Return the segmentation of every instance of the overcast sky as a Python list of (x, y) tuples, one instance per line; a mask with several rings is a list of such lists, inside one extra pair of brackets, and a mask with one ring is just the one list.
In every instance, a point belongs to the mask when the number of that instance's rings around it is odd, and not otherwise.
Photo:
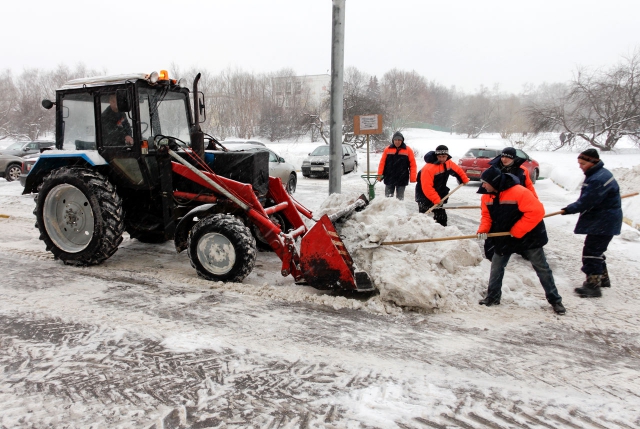
[[(68, 0), (12, 0), (3, 4), (3, 18), (0, 27), (0, 70), (11, 69), (15, 74), (32, 67), (51, 69), (62, 63), (74, 68), (78, 63), (113, 74), (170, 69), (173, 62), (183, 70), (195, 67), (216, 73), (230, 67), (256, 72), (268, 72), (291, 66), (297, 74), (321, 74), (330, 72), (332, 0), (201, 0), (100, 2)], [(428, 79), (472, 93), (481, 85), (493, 87), (497, 82), (504, 91), (520, 92), (526, 83), (563, 82), (570, 79), (577, 66), (610, 66), (640, 46), (640, 0), (538, 0), (534, 1), (472, 0), (346, 0), (345, 64), (380, 77), (390, 69), (414, 70)]]

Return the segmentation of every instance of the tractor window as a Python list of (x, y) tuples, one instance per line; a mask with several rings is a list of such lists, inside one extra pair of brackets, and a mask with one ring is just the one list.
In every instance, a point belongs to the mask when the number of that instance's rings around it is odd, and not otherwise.
[(140, 124), (141, 128), (142, 140), (147, 140), (151, 145), (151, 136), (152, 134), (149, 104), (149, 98), (148, 94), (140, 94), (140, 104), (139, 108), (140, 114)]
[(103, 146), (129, 146), (133, 144), (133, 134), (130, 121), (127, 113), (118, 111), (115, 92), (100, 95), (101, 113), (101, 126)]
[(144, 183), (144, 181), (140, 167), (137, 160), (132, 158), (114, 158), (112, 161), (113, 165), (123, 173), (127, 178), (131, 182), (136, 185), (140, 185)]
[(189, 123), (188, 122), (185, 100), (183, 94), (177, 94), (181, 97), (174, 99), (169, 99), (172, 94), (168, 94), (158, 105), (157, 109), (161, 133), (166, 136), (175, 137), (190, 145)]
[(83, 150), (96, 148), (96, 138), (94, 108), (93, 95), (84, 93), (78, 94), (66, 94), (62, 100), (63, 106), (64, 135), (63, 146), (63, 150)]

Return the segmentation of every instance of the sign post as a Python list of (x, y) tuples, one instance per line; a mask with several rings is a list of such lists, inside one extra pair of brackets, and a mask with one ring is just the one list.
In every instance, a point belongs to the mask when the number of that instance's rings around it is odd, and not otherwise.
[(376, 114), (372, 115), (358, 115), (354, 116), (354, 135), (367, 135), (367, 169), (366, 174), (361, 176), (368, 183), (369, 200), (372, 200), (375, 196), (374, 187), (378, 180), (383, 176), (373, 175), (370, 174), (370, 139), (369, 135), (374, 134), (382, 134), (383, 130), (382, 125), (382, 115)]

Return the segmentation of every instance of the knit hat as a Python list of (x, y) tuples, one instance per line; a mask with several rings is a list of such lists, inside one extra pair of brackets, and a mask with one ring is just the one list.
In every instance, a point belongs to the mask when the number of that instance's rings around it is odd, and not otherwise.
[(502, 150), (501, 157), (506, 157), (511, 159), (515, 159), (516, 155), (516, 149), (512, 147), (506, 147)]
[(578, 158), (594, 164), (598, 163), (599, 161), (599, 155), (596, 149), (591, 148), (589, 149), (584, 150), (586, 151), (581, 152)]
[(436, 156), (439, 155), (449, 155), (448, 151), (448, 147), (444, 145), (439, 145), (438, 147), (437, 145), (435, 152)]
[(396, 139), (396, 138), (400, 138), (404, 143), (404, 136), (398, 131), (393, 134), (392, 141)]
[(487, 183), (497, 190), (499, 187), (502, 177), (502, 172), (498, 169), (494, 167), (490, 167), (484, 171), (481, 175), (481, 181)]

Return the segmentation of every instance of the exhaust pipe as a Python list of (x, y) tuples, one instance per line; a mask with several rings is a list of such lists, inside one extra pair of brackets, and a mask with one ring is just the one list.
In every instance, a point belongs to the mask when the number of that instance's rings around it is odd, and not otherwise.
[(194, 123), (190, 133), (191, 143), (191, 148), (200, 158), (204, 158), (204, 134), (201, 129), (200, 125), (200, 113), (198, 95), (198, 83), (201, 77), (201, 73), (198, 73), (194, 79), (193, 86), (193, 111)]

